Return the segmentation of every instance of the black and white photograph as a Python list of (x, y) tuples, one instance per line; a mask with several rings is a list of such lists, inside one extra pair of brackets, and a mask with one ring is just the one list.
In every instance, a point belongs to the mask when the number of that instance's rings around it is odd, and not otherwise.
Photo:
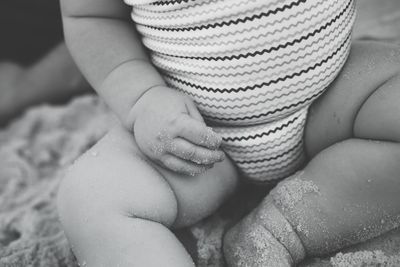
[(400, 267), (400, 0), (0, 0), (0, 267)]

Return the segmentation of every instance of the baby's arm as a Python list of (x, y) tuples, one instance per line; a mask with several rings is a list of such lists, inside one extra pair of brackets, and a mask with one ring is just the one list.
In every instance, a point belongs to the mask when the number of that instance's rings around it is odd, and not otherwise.
[(124, 126), (130, 130), (134, 130), (136, 140), (141, 150), (149, 157), (161, 165), (177, 172), (194, 175), (202, 172), (224, 157), (223, 152), (218, 149), (221, 141), (219, 136), (206, 127), (192, 100), (185, 96), (165, 86), (163, 79), (150, 62), (138, 35), (130, 21), (129, 10), (122, 1), (108, 0), (61, 0), (66, 41), (78, 65), (93, 87), (119, 117)]
[(93, 87), (127, 126), (130, 122), (129, 114), (132, 106), (145, 91), (157, 85), (165, 85), (163, 79), (150, 63), (145, 51), (133, 26), (129, 21), (129, 11), (122, 1), (106, 0), (61, 0), (66, 42), (76, 62)]

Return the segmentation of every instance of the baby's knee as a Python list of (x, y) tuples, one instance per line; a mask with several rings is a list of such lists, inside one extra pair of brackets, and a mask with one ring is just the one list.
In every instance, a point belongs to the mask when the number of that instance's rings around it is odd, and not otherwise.
[[(77, 162), (67, 169), (62, 181), (60, 182), (57, 198), (57, 203), (58, 211), (61, 222), (64, 226), (64, 229), (67, 233), (71, 224), (75, 224), (77, 219), (83, 215), (80, 211), (87, 205), (87, 200), (84, 199), (85, 193), (85, 180), (83, 177), (85, 172), (84, 167), (78, 160)], [(79, 212), (80, 214), (76, 214)]]
[(57, 201), (57, 205), (59, 218), (69, 242), (74, 251), (75, 255), (80, 259), (86, 254), (86, 248), (93, 238), (90, 237), (89, 230), (91, 226), (99, 226), (91, 223), (93, 216), (96, 212), (93, 209), (90, 202), (95, 200), (89, 198), (89, 191), (86, 187), (86, 183), (83, 176), (84, 172), (84, 167), (79, 160), (65, 172), (64, 177), (59, 186)]
[[(167, 183), (161, 179), (153, 183), (152, 177), (147, 177), (139, 169), (128, 177), (119, 176), (117, 175), (105, 177), (101, 176), (100, 165), (95, 171), (87, 159), (83, 158), (74, 165), (70, 167), (60, 185), (58, 197), (58, 209), (61, 221), (65, 227), (72, 225), (80, 225), (85, 224), (85, 220), (91, 217), (96, 217), (100, 220), (107, 216), (122, 216), (147, 220), (159, 223), (169, 227), (175, 222), (178, 213), (177, 202), (175, 195)], [(104, 175), (107, 175), (107, 171), (104, 171)], [(115, 168), (114, 172), (119, 172)], [(139, 175), (144, 175), (138, 179)]]
[(95, 192), (99, 192), (99, 182), (92, 178), (96, 174), (92, 171), (92, 167), (86, 155), (82, 155), (76, 162), (67, 169), (59, 187), (57, 199), (57, 205), (60, 221), (69, 240), (74, 245), (84, 236), (88, 233), (87, 229), (88, 223), (94, 219), (102, 219), (109, 209), (109, 205), (106, 204), (105, 198), (98, 196), (97, 197)]
[(178, 204), (174, 193), (169, 185), (161, 175), (147, 162), (139, 158), (128, 144), (118, 144), (124, 147), (120, 148), (107, 144), (108, 141), (120, 136), (107, 136), (83, 155), (67, 170), (64, 178), (60, 185), (58, 196), (58, 209), (61, 221), (67, 233), (70, 229), (74, 230), (77, 226), (85, 228), (86, 222), (92, 218), (101, 221), (108, 216), (122, 216), (147, 220), (170, 226), (175, 222), (178, 212)]
[[(121, 255), (128, 257), (121, 251), (113, 249), (119, 246), (132, 246), (140, 240), (145, 243), (149, 237), (148, 232), (140, 230), (149, 228), (163, 229), (162, 225), (168, 227), (173, 224), (177, 216), (177, 206), (175, 197), (172, 191), (164, 185), (154, 186), (150, 183), (146, 183), (146, 178), (151, 181), (151, 177), (141, 177), (142, 183), (138, 182), (137, 176), (142, 171), (131, 172), (131, 176), (123, 177), (124, 171), (112, 170), (115, 176), (109, 176), (109, 172), (106, 170), (109, 166), (104, 167), (104, 163), (98, 162), (86, 154), (67, 171), (59, 189), (58, 200), (58, 208), (60, 219), (69, 242), (76, 256), (81, 263), (85, 262), (90, 266), (100, 266), (99, 262), (108, 267), (120, 260)], [(111, 265), (104, 262), (112, 261)], [(135, 162), (131, 163), (136, 167)], [(95, 164), (97, 168), (93, 169)]]

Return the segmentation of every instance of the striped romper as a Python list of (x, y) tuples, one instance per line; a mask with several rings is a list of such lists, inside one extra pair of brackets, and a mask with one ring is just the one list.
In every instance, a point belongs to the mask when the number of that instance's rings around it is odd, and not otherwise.
[(132, 17), (145, 45), (149, 49), (152, 61), (162, 74), (169, 86), (183, 92), (192, 98), (205, 119), (223, 138), (222, 148), (232, 159), (245, 176), (256, 182), (267, 182), (283, 178), (295, 172), (304, 162), (303, 134), (308, 107), (324, 90), (333, 80), (343, 66), (350, 48), (352, 27), (355, 17), (355, 5), (353, 0), (149, 0), (125, 0), (126, 3), (133, 6)]

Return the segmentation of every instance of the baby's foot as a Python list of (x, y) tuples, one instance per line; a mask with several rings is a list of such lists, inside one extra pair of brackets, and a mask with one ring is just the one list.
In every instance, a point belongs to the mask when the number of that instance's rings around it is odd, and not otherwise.
[(268, 196), (261, 204), (240, 222), (226, 233), (224, 240), (224, 252), (226, 260), (229, 266), (276, 267), (293, 266), (305, 258), (305, 250), (299, 238), (289, 223), (276, 207)]

